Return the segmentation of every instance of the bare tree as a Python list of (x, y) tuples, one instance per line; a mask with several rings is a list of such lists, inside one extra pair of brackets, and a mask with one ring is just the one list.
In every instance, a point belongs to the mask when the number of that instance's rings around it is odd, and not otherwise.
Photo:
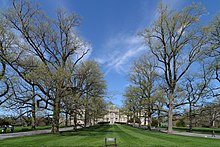
[(183, 76), (188, 70), (191, 65), (196, 61), (200, 54), (203, 46), (206, 40), (206, 38), (203, 33), (201, 28), (198, 24), (200, 18), (204, 13), (204, 9), (200, 5), (194, 4), (190, 5), (179, 11), (174, 11), (170, 10), (165, 6), (161, 4), (158, 9), (159, 17), (150, 27), (145, 29), (141, 34), (144, 38), (146, 43), (159, 62), (158, 67), (163, 71), (166, 82), (168, 87), (169, 93), (169, 101), (168, 124), (168, 133), (172, 133), (173, 110), (174, 100), (174, 95), (176, 88), (177, 83)]

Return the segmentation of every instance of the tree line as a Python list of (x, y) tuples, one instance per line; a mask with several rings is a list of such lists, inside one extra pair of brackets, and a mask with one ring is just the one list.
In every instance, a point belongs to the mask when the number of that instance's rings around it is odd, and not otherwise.
[(98, 64), (92, 60), (83, 60), (85, 56), (90, 50), (90, 45), (80, 37), (77, 28), (82, 21), (80, 16), (76, 13), (68, 13), (64, 10), (58, 9), (56, 13), (56, 18), (51, 18), (43, 12), (38, 4), (32, 3), (26, 0), (13, 0), (10, 7), (1, 12), (0, 17), (0, 80), (1, 84), (0, 93), (0, 105), (19, 112), (18, 118), (30, 113), (31, 119), (31, 125), (34, 130), (36, 126), (36, 112), (44, 110), (52, 113), (52, 133), (59, 133), (60, 114), (65, 113), (67, 118), (68, 116), (74, 118), (75, 126), (77, 122), (78, 115), (84, 115), (84, 125), (92, 121), (96, 121), (103, 113), (105, 108), (106, 82)]
[[(168, 133), (172, 133), (173, 123), (176, 119), (183, 117), (187, 118), (189, 125), (189, 129), (192, 130), (192, 125), (195, 119), (195, 111), (204, 112), (210, 107), (218, 106), (220, 83), (220, 66), (219, 62), (220, 52), (219, 48), (220, 42), (220, 16), (218, 13), (206, 23), (202, 23), (201, 19), (204, 15), (208, 15), (206, 9), (200, 4), (194, 3), (179, 10), (172, 10), (161, 3), (157, 10), (158, 16), (155, 21), (141, 32), (137, 35), (143, 39), (147, 49), (147, 53), (135, 61), (129, 73), (129, 77), (130, 85), (125, 89), (124, 96), (124, 109), (130, 118), (144, 117), (145, 123), (148, 121), (148, 128), (151, 129), (152, 118), (156, 118), (159, 124), (160, 124), (162, 120), (168, 122)], [(216, 120), (219, 116), (219, 112), (211, 115)], [(203, 117), (204, 121), (207, 118)], [(211, 121), (212, 125), (215, 122)]]

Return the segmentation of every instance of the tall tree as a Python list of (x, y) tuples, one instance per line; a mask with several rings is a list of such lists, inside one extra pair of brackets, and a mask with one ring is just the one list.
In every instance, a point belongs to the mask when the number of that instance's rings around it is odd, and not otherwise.
[(177, 83), (184, 75), (188, 70), (191, 65), (196, 61), (200, 54), (203, 46), (206, 40), (206, 38), (201, 30), (202, 30), (198, 23), (201, 17), (204, 13), (204, 9), (200, 5), (194, 4), (188, 6), (179, 11), (170, 10), (165, 6), (161, 4), (158, 10), (159, 16), (157, 20), (149, 27), (144, 30), (141, 35), (144, 37), (146, 43), (159, 62), (159, 68), (163, 71), (166, 82), (168, 87), (169, 93), (169, 101), (168, 124), (168, 133), (172, 133), (173, 119), (173, 115), (174, 95), (176, 88)]
[(133, 126), (135, 126), (135, 124), (137, 117), (136, 113), (139, 112), (139, 111), (141, 108), (142, 92), (140, 88), (139, 87), (130, 85), (130, 86), (126, 88), (124, 95), (125, 99), (124, 102), (125, 106), (132, 114), (133, 115), (131, 120), (133, 120)]
[(95, 110), (97, 109), (92, 107), (96, 101), (101, 102), (106, 93), (106, 83), (104, 79), (104, 75), (100, 70), (99, 66), (98, 65), (95, 61), (87, 61), (83, 62), (78, 66), (76, 74), (77, 79), (76, 80), (79, 90), (81, 94), (80, 98), (82, 99), (85, 112), (84, 111), (85, 116), (84, 125), (86, 126), (94, 112), (99, 112)]
[(2, 18), (0, 18), (0, 85), (1, 85), (0, 92), (0, 96), (1, 100), (0, 101), (0, 105), (6, 102), (10, 97), (2, 99), (7, 93), (9, 90), (9, 84), (5, 75), (6, 75), (6, 63), (2, 57), (1, 56), (5, 56), (6, 54), (6, 50), (12, 46), (14, 42), (14, 35), (8, 31), (9, 28), (7, 22), (6, 24), (6, 20)]
[(214, 96), (216, 96), (220, 95), (220, 93), (218, 91), (220, 88), (219, 84), (220, 84), (220, 52), (220, 16), (218, 13), (212, 20), (210, 23), (208, 28), (210, 29), (209, 32), (209, 47), (208, 54), (212, 59), (211, 63), (209, 59), (208, 63), (211, 65), (211, 70), (215, 71), (215, 75), (214, 77), (218, 83), (219, 83), (217, 87), (214, 88)]
[(202, 64), (202, 72), (198, 73), (193, 75), (192, 73), (186, 77), (186, 81), (183, 82), (185, 87), (184, 89), (186, 92), (186, 100), (189, 106), (189, 111), (188, 115), (189, 121), (189, 129), (190, 133), (192, 130), (193, 112), (193, 107), (196, 106), (199, 101), (200, 100), (204, 97), (207, 97), (208, 92), (210, 91), (208, 86), (209, 86), (211, 80), (211, 76), (214, 74), (208, 70), (204, 67), (208, 65)]
[[(51, 19), (44, 14), (37, 5), (33, 5), (29, 2), (25, 0), (14, 0), (12, 3), (12, 7), (5, 11), (3, 15), (11, 27), (11, 31), (16, 29), (16, 33), (22, 36), (20, 40), (20, 44), (13, 47), (19, 50), (19, 47), (22, 51), (22, 54), (28, 56), (32, 55), (36, 57), (38, 62), (37, 67), (29, 67), (32, 72), (27, 74), (22, 66), (19, 66), (19, 61), (21, 60), (21, 56), (18, 56), (16, 62), (11, 62), (11, 60), (5, 56), (1, 56), (2, 59), (24, 79), (27, 83), (31, 84), (31, 83), (38, 87), (45, 96), (40, 99), (46, 104), (46, 106), (51, 105), (53, 110), (53, 116), (52, 133), (59, 133), (59, 117), (61, 105), (61, 100), (65, 97), (67, 89), (71, 88), (66, 83), (70, 78), (71, 72), (67, 69), (67, 65), (68, 61), (72, 60), (72, 66), (76, 66), (76, 65), (84, 56), (89, 50), (87, 45), (84, 41), (79, 38), (77, 34), (73, 29), (80, 24), (80, 17), (75, 13), (69, 15), (65, 11), (61, 10), (57, 11), (57, 19)], [(32, 82), (34, 77), (34, 83)]]
[(13, 82), (11, 90), (9, 92), (10, 97), (11, 95), (10, 101), (9, 99), (6, 105), (5, 105), (8, 109), (17, 111), (19, 110), (23, 113), (20, 113), (17, 117), (17, 119), (26, 115), (30, 114), (32, 115), (28, 115), (31, 117), (31, 127), (32, 129), (36, 129), (36, 108), (37, 110), (36, 104), (37, 98), (36, 100), (37, 95), (39, 97), (38, 91), (34, 85), (31, 85), (27, 83), (20, 78), (18, 77), (14, 77), (12, 82)]
[[(156, 70), (157, 63), (154, 57), (149, 55), (144, 55), (135, 62), (130, 77), (131, 82), (140, 88), (142, 92), (143, 102), (142, 100), (143, 110), (141, 111), (146, 111), (147, 113), (148, 127), (149, 131), (151, 129), (152, 115), (154, 112), (154, 108), (156, 100), (154, 96), (154, 94), (156, 90), (156, 84), (158, 76), (158, 74)], [(145, 116), (145, 125), (146, 123), (146, 114)]]

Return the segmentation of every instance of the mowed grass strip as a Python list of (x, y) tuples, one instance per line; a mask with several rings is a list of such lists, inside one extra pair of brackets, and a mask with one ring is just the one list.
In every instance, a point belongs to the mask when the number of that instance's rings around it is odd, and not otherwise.
[(87, 147), (91, 146), (100, 147), (104, 145), (104, 138), (107, 137), (111, 138), (116, 136), (118, 146), (121, 147), (143, 147), (147, 146), (162, 147), (194, 147), (198, 146), (203, 147), (220, 147), (220, 140), (211, 138), (190, 137), (186, 136), (172, 135), (167, 134), (158, 132), (152, 132), (135, 128), (129, 126), (123, 125), (105, 125), (101, 126), (97, 125), (89, 128), (85, 128), (81, 129), (77, 132), (70, 131), (68, 132), (63, 132), (59, 135), (47, 134), (30, 136), (26, 137), (21, 137), (2, 140), (0, 142), (0, 147), (7, 146), (30, 146), (38, 147), (51, 146), (78, 146)]

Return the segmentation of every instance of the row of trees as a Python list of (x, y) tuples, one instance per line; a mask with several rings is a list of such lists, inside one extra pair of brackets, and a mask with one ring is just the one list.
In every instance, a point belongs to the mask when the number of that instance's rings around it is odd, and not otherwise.
[(125, 106), (127, 110), (133, 112), (133, 117), (141, 111), (147, 114), (149, 127), (150, 129), (152, 115), (157, 115), (159, 121), (162, 115), (168, 117), (168, 133), (172, 133), (173, 121), (175, 116), (183, 112), (183, 110), (188, 106), (189, 116), (189, 121), (190, 131), (192, 128), (192, 108), (197, 105), (204, 106), (201, 104), (219, 96), (219, 70), (219, 61), (220, 53), (219, 49), (220, 41), (220, 19), (219, 15), (216, 15), (209, 24), (202, 25), (200, 19), (206, 12), (204, 8), (199, 4), (192, 4), (178, 11), (170, 10), (168, 7), (161, 4), (158, 9), (159, 17), (148, 27), (142, 32), (139, 34), (144, 40), (148, 48), (148, 53), (136, 61), (131, 69), (130, 76), (131, 85), (125, 90)]
[(105, 81), (98, 65), (95, 61), (84, 61), (82, 60), (89, 50), (89, 44), (80, 38), (75, 28), (80, 25), (81, 19), (76, 13), (69, 14), (62, 10), (58, 10), (56, 14), (56, 19), (51, 19), (43, 13), (37, 4), (33, 4), (25, 0), (13, 0), (11, 7), (1, 12), (0, 20), (0, 53), (1, 71), (0, 75), (1, 85), (1, 105), (20, 111), (20, 117), (27, 113), (31, 113), (32, 121), (32, 128), (34, 129), (36, 125), (36, 110), (47, 110), (52, 112), (52, 133), (59, 133), (59, 127), (60, 113), (65, 113), (75, 118), (75, 123), (77, 123), (76, 115), (85, 114), (85, 126), (89, 119), (95, 119), (100, 116), (105, 105), (104, 96), (106, 92), (106, 86)]

